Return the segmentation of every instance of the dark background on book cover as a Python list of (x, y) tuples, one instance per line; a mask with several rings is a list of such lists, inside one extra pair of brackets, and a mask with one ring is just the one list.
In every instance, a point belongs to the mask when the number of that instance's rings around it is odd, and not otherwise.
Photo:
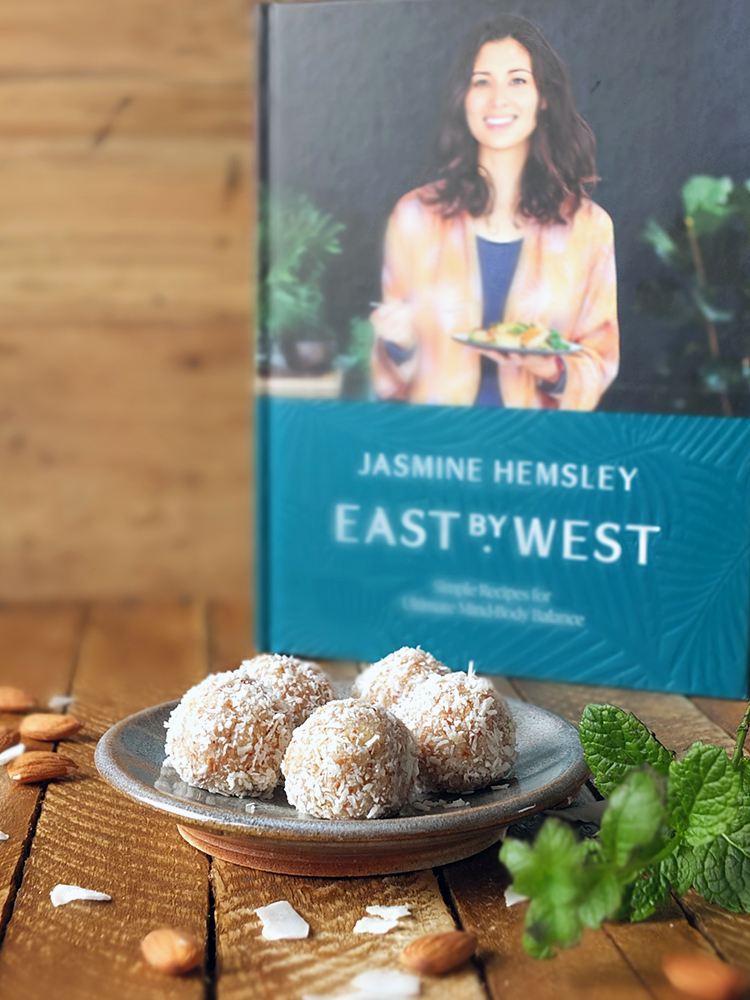
[(299, 190), (345, 225), (342, 255), (333, 261), (326, 278), (328, 319), (344, 342), (352, 316), (366, 316), (379, 297), (382, 238), (389, 213), (400, 196), (431, 178), (430, 163), (448, 71), (470, 27), (502, 10), (522, 14), (540, 26), (569, 67), (579, 109), (597, 138), (600, 182), (593, 197), (611, 214), (615, 227), (622, 356), (620, 374), (600, 405), (600, 409), (650, 411), (661, 349), (673, 332), (669, 326), (634, 311), (635, 291), (640, 281), (653, 275), (658, 267), (655, 255), (640, 237), (648, 216), (668, 226), (678, 214), (680, 186), (693, 174), (704, 173), (744, 181), (750, 170), (750, 73), (747, 48), (750, 35), (750, 5), (744, 0), (598, 0), (499, 2), (488, 0), (384, 0), (380, 3), (278, 5), (272, 9), (268, 106), (273, 122), (268, 150), (268, 181), (274, 190)]

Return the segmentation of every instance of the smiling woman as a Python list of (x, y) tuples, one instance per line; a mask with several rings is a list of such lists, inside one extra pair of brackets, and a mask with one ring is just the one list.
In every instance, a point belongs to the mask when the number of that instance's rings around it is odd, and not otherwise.
[[(372, 362), (375, 390), (380, 397), (422, 403), (592, 410), (616, 375), (619, 359), (614, 251), (611, 219), (589, 196), (596, 179), (594, 135), (576, 110), (566, 68), (541, 31), (520, 16), (502, 15), (471, 32), (453, 73), (438, 141), (437, 180), (401, 198), (388, 223), (383, 274), (383, 303), (370, 316), (376, 333)], [(510, 332), (523, 333), (531, 323), (541, 331), (557, 330), (557, 348), (540, 350), (466, 342), (466, 333), (502, 322)]]

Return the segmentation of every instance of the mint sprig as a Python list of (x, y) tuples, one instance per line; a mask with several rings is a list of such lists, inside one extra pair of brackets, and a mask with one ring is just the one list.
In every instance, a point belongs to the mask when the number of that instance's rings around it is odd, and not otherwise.
[(750, 721), (750, 704), (739, 729), (732, 759), (719, 747), (696, 742), (679, 762), (636, 717), (613, 706), (590, 704), (584, 711), (579, 730), (586, 760), (599, 790), (609, 799), (598, 839), (579, 841), (571, 828), (557, 820), (547, 819), (533, 845), (513, 839), (505, 841), (499, 856), (511, 873), (515, 890), (530, 898), (523, 947), (536, 958), (553, 957), (556, 947), (568, 947), (578, 943), (585, 927), (598, 928), (603, 920), (617, 917), (637, 921), (645, 919), (674, 894), (683, 895), (691, 886), (707, 900), (734, 912), (750, 912), (750, 764), (742, 752)]

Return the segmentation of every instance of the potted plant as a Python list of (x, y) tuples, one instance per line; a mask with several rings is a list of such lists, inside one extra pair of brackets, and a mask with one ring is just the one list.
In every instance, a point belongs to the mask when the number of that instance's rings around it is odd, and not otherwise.
[(324, 321), (322, 279), (330, 257), (342, 253), (339, 236), (345, 227), (316, 207), (305, 195), (287, 193), (279, 196), (265, 196), (261, 199), (259, 225), (259, 251), (260, 273), (258, 310), (261, 356), (258, 363), (267, 369), (273, 366), (275, 357), (282, 356), (288, 368), (295, 373), (317, 374), (328, 370), (336, 353), (336, 341)]
[(679, 332), (665, 353), (660, 394), (668, 409), (696, 414), (747, 415), (750, 405), (750, 180), (737, 185), (731, 178), (697, 175), (688, 179), (681, 191), (682, 210), (674, 225), (667, 230), (653, 219), (648, 219), (643, 235), (663, 264), (659, 274), (639, 285), (637, 303), (640, 311), (663, 320)]

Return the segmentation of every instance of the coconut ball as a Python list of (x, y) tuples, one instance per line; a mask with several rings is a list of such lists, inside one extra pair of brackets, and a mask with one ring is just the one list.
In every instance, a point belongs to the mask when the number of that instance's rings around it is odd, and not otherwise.
[(469, 673), (458, 672), (445, 675), (433, 675), (411, 689), (409, 694), (398, 706), (398, 715), (414, 734), (418, 747), (420, 785), (427, 789), (466, 793), (486, 786), (509, 773), (515, 757), (515, 723), (507, 703), (488, 680)]
[(289, 705), (293, 728), (301, 725), (316, 708), (333, 699), (335, 695), (330, 679), (318, 665), (309, 661), (302, 661), (294, 657), (277, 654), (263, 654), (242, 662), (240, 669), (245, 675), (268, 685)]
[(402, 647), (370, 666), (359, 675), (353, 686), (352, 695), (372, 704), (380, 704), (387, 708), (391, 708), (399, 703), (411, 690), (414, 685), (435, 674), (440, 675), (449, 673), (449, 668), (421, 648)]
[(287, 800), (300, 811), (321, 818), (372, 819), (398, 811), (407, 801), (417, 775), (417, 751), (414, 738), (404, 724), (382, 706), (367, 704), (355, 699), (334, 700), (317, 709), (294, 733), (282, 763)]
[(238, 670), (210, 676), (189, 690), (171, 714), (167, 724), (166, 751), (182, 780), (212, 792), (237, 795), (269, 796), (280, 780), (281, 761), (292, 734), (292, 729), (288, 707), (273, 690)]

